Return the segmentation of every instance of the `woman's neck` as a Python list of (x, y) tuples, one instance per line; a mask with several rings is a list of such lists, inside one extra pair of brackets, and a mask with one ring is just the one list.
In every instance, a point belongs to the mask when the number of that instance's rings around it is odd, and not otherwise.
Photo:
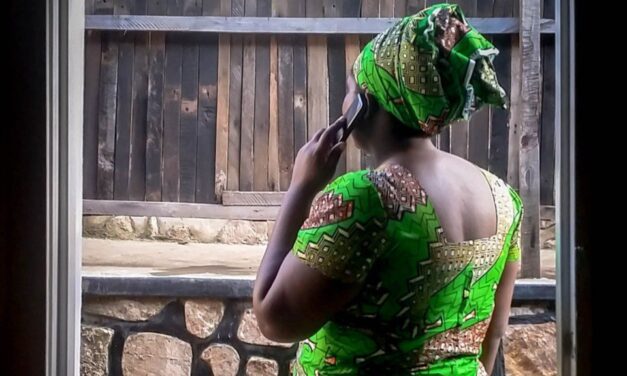
[(432, 153), (438, 150), (434, 145), (430, 138), (421, 138), (416, 137), (403, 140), (382, 140), (374, 145), (372, 155), (373, 155), (376, 166), (380, 166), (384, 164), (393, 163), (399, 163), (406, 159), (415, 160), (425, 153)]

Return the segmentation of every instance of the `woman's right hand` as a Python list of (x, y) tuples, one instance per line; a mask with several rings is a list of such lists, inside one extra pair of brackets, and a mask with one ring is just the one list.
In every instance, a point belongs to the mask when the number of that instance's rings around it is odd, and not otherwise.
[(303, 190), (312, 195), (316, 194), (328, 184), (334, 175), (339, 159), (345, 147), (345, 142), (337, 142), (339, 131), (345, 127), (346, 121), (345, 117), (340, 117), (333, 124), (326, 128), (319, 130), (299, 151), (295, 160), (290, 187), (290, 190), (294, 189)]

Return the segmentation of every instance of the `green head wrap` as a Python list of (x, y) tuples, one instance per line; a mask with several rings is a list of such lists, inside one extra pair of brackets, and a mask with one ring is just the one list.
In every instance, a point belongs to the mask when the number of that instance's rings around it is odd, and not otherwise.
[(499, 51), (476, 30), (468, 24), (460, 8), (453, 4), (438, 4), (425, 9), (414, 15), (406, 17), (368, 43), (364, 48), (355, 62), (353, 70), (357, 83), (375, 98), (380, 105), (407, 126), (420, 130), (429, 135), (436, 134), (445, 126), (458, 119), (467, 119), (472, 112), (484, 104), (490, 104), (506, 108), (506, 93), (498, 82), (492, 61)]

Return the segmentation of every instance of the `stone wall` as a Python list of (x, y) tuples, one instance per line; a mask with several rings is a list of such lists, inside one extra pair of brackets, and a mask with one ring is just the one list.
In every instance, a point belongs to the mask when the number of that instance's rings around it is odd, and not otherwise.
[[(211, 376), (261, 376), (288, 375), (297, 345), (277, 343), (264, 338), (258, 328), (249, 299), (232, 299), (216, 300), (206, 299), (103, 297), (85, 297), (83, 303), (81, 361), (81, 376), (119, 375), (130, 376), (148, 375), (161, 376)], [(507, 375), (556, 375), (555, 325), (553, 316), (545, 310), (514, 310), (511, 325), (504, 343)]]
[(121, 375), (128, 376), (151, 375), (175, 376), (204, 375), (229, 376), (244, 375), (264, 376), (285, 375), (289, 373), (290, 362), (295, 356), (296, 347), (292, 344), (278, 343), (265, 339), (258, 329), (249, 300), (228, 299), (224, 300), (196, 299), (85, 297), (83, 303), (82, 324), (81, 375), (87, 376), (100, 375)]
[[(151, 217), (116, 216), (103, 216), (85, 215), (83, 219), (83, 236), (87, 237), (129, 240), (158, 240), (185, 243), (190, 242), (236, 244), (265, 244), (268, 240), (275, 221), (259, 221), (189, 218)], [(540, 227), (540, 239), (542, 249), (555, 249), (555, 221), (551, 219), (542, 219)]]
[(126, 240), (151, 240), (170, 241), (182, 243), (194, 242), (205, 243), (244, 244), (265, 244), (273, 227), (274, 221), (259, 221), (189, 218), (151, 217), (116, 216), (96, 216), (88, 215), (83, 217), (83, 236), (87, 237)]

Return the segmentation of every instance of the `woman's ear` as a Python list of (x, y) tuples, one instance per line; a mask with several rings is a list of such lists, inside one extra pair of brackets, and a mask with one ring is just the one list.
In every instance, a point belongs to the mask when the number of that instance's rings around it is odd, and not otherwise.
[(378, 112), (379, 108), (378, 102), (376, 101), (375, 97), (366, 91), (365, 94), (366, 99), (367, 109), (366, 113), (364, 117), (365, 119), (369, 119), (375, 115)]

